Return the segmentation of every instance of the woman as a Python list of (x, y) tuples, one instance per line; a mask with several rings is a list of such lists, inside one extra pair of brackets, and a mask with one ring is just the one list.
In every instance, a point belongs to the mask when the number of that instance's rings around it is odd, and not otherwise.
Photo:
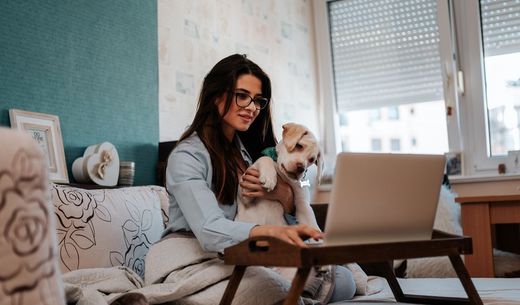
[[(281, 178), (276, 188), (270, 193), (265, 192), (258, 181), (258, 172), (252, 170), (246, 171), (249, 165), (260, 156), (263, 149), (275, 146), (276, 142), (273, 132), (270, 110), (271, 86), (269, 78), (262, 69), (243, 55), (236, 54), (225, 58), (216, 64), (204, 79), (194, 120), (187, 131), (182, 135), (176, 147), (169, 158), (166, 175), (166, 183), (170, 198), (169, 216), (170, 222), (165, 234), (186, 231), (194, 233), (203, 250), (211, 252), (221, 252), (226, 248), (254, 236), (272, 236), (300, 246), (307, 246), (302, 239), (311, 238), (318, 239), (322, 237), (322, 233), (306, 225), (274, 226), (233, 221), (237, 209), (235, 201), (239, 182), (246, 191), (243, 196), (262, 197), (278, 200), (288, 214), (294, 210), (292, 190)], [(332, 300), (351, 298), (356, 287), (348, 270), (341, 269), (343, 273), (338, 276), (343, 289), (334, 289)]]

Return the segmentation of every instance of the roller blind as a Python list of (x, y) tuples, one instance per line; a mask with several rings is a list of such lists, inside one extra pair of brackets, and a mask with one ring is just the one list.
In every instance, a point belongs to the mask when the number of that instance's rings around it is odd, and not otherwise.
[(481, 0), (481, 18), (485, 56), (491, 56), (511, 53), (520, 52), (520, 0)]
[(435, 0), (340, 0), (328, 2), (328, 7), (334, 79), (336, 91), (336, 99), (339, 111), (359, 110), (394, 105), (443, 100), (443, 94), (439, 48), (439, 36), (437, 22), (437, 5)]

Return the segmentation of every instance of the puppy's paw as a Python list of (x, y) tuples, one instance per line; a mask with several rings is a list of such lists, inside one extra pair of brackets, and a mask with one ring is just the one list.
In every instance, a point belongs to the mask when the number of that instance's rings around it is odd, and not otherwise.
[(277, 183), (277, 174), (275, 165), (274, 161), (270, 158), (265, 156), (258, 159), (253, 166), (255, 166), (259, 172), (259, 180), (263, 188), (267, 190), (268, 192), (272, 191), (275, 187)]
[(273, 175), (264, 175), (262, 172), (259, 177), (259, 179), (261, 183), (263, 188), (270, 192), (276, 187), (277, 181), (277, 177), (276, 173)]

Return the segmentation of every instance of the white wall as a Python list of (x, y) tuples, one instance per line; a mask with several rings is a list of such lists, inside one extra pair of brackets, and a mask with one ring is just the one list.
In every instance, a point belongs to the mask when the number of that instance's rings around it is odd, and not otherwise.
[(236, 53), (243, 53), (258, 64), (270, 75), (273, 86), (273, 109), (275, 129), (279, 138), (281, 133), (281, 125), (290, 121), (305, 124), (318, 135), (318, 105), (317, 70), (315, 53), (312, 8), (311, 0), (158, 0), (158, 7), (160, 141), (176, 140), (191, 122), (195, 112), (199, 90), (204, 77), (214, 64), (224, 57)]

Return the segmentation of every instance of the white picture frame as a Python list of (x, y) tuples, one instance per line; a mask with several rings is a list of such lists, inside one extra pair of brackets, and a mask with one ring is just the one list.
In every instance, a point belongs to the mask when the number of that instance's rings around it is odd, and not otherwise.
[(67, 168), (65, 158), (64, 149), (60, 125), (59, 116), (16, 109), (10, 109), (9, 113), (11, 128), (20, 130), (27, 133), (36, 141), (43, 152), (49, 169), (49, 178), (52, 182), (63, 183), (69, 183)]
[(508, 154), (506, 158), (506, 173), (516, 174), (520, 174), (520, 150), (511, 150), (513, 151), (508, 151)]
[(464, 174), (463, 171), (463, 166), (462, 153), (460, 152), (448, 152), (444, 154), (446, 159), (446, 174), (449, 176), (461, 176)]

